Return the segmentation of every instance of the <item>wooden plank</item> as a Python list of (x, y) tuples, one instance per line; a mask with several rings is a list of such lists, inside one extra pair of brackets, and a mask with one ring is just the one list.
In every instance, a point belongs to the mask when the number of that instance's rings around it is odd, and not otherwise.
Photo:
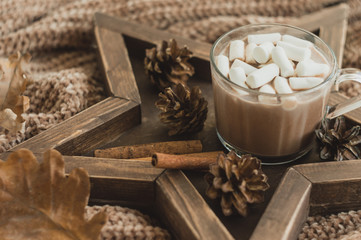
[(320, 29), (319, 37), (325, 41), (333, 50), (337, 59), (339, 66), (343, 66), (342, 65), (343, 52), (346, 38), (347, 24), (347, 19), (349, 10), (349, 6), (344, 3), (331, 7), (325, 8), (321, 10), (301, 17), (296, 20), (287, 23), (307, 30), (312, 32)]
[(97, 26), (95, 28), (95, 35), (98, 46), (98, 49), (100, 53), (101, 60), (110, 92), (115, 96), (127, 99), (135, 102), (139, 104), (141, 103), (141, 100), (137, 85), (129, 58), (128, 52), (123, 38), (121, 34), (110, 30), (105, 28), (101, 28)]
[(361, 203), (359, 197), (361, 194), (361, 162), (358, 160), (351, 160), (353, 161), (318, 163), (295, 166), (294, 168), (312, 182), (312, 188), (310, 201), (311, 213), (312, 215), (321, 213), (323, 214), (338, 211), (344, 211), (359, 208), (361, 207)]
[(229, 239), (234, 239), (210, 208), (190, 182), (182, 172), (178, 170), (167, 170), (156, 180), (156, 195), (155, 202), (157, 211), (165, 224), (170, 228), (175, 236), (179, 239), (185, 239), (189, 240), (194, 239), (220, 239), (224, 240)]
[[(361, 124), (361, 108), (358, 108), (354, 110), (343, 115), (345, 116), (352, 121), (358, 124)], [(329, 100), (328, 105), (333, 106), (339, 103), (344, 102), (348, 99), (346, 96), (337, 93), (333, 93), (332, 95), (331, 93)]]
[(66, 173), (70, 173), (72, 169), (81, 167), (87, 170), (88, 174), (93, 177), (101, 177), (117, 179), (124, 179), (144, 181), (155, 181), (158, 176), (164, 171), (164, 169), (158, 168), (153, 167), (150, 161), (121, 159), (101, 158), (88, 157), (80, 156), (64, 156), (65, 164), (65, 169)]
[(155, 188), (155, 179), (165, 170), (152, 167), (150, 162), (143, 161), (116, 159), (110, 159), (74, 156), (64, 156), (66, 173), (70, 173), (71, 169), (82, 167), (90, 174), (91, 190), (90, 201), (116, 202), (128, 206), (150, 206), (154, 204)]
[(361, 160), (347, 160), (349, 161), (337, 162), (336, 161), (330, 162), (324, 162), (308, 164), (298, 165), (294, 166), (293, 168), (303, 175), (314, 184), (327, 182), (332, 181), (338, 182), (339, 181), (344, 181), (357, 180), (361, 178)]
[[(36, 153), (42, 153), (51, 148), (55, 148), (64, 155), (79, 155), (87, 152), (118, 137), (124, 131), (140, 123), (140, 108), (138, 104), (127, 100), (110, 97), (87, 109), (48, 130), (43, 132), (9, 150), (14, 151), (20, 148), (27, 148)], [(0, 156), (1, 159), (6, 157)]]
[(332, 26), (332, 24), (336, 23), (341, 22), (346, 18), (347, 18), (349, 8), (347, 4), (338, 4), (338, 5), (322, 9), (319, 11), (309, 14), (303, 16), (294, 20), (290, 21), (288, 24), (300, 27), (309, 31), (314, 31), (318, 30), (320, 26)]
[(338, 62), (339, 67), (342, 67), (342, 62), (343, 58), (344, 48), (346, 40), (346, 35), (348, 23), (347, 18), (345, 18), (339, 22), (335, 23), (331, 26), (321, 26), (320, 31), (320, 38), (324, 40), (333, 50), (337, 59), (337, 64)]
[(308, 215), (310, 192), (311, 194), (311, 183), (304, 177), (292, 168), (290, 168), (285, 174), (265, 211), (261, 219), (258, 223), (250, 239), (254, 240), (263, 239), (261, 240), (288, 239), (296, 239)]
[(95, 13), (95, 25), (101, 28), (106, 28), (112, 31), (121, 33), (130, 37), (138, 39), (146, 42), (150, 42), (154, 44), (159, 45), (164, 40), (168, 40), (172, 38), (176, 39), (179, 46), (187, 45), (192, 52), (195, 57), (205, 60), (209, 60), (209, 56), (211, 47), (211, 44), (197, 41), (185, 38), (168, 32), (155, 29), (146, 25), (137, 24), (101, 13)]

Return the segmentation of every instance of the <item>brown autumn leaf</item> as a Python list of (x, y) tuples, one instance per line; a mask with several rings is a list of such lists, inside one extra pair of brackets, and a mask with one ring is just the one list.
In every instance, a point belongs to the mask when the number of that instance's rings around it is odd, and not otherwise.
[(26, 88), (28, 81), (28, 75), (26, 69), (26, 63), (30, 61), (31, 56), (27, 53), (22, 56), (19, 51), (17, 54), (11, 55), (8, 59), (0, 58), (0, 126), (7, 129), (11, 132), (15, 132), (19, 131), (24, 132), (25, 122), (21, 115), (24, 112), (29, 108), (29, 98), (22, 95)]
[(85, 208), (87, 205), (90, 192), (90, 183), (88, 173), (83, 169), (74, 169), (69, 175), (67, 179), (65, 175), (64, 162), (61, 154), (55, 150), (49, 150), (44, 153), (43, 162), (39, 164), (32, 152), (24, 148), (12, 153), (5, 162), (0, 160), (0, 235), (3, 240), (12, 239), (43, 240), (41, 239), (72, 240), (99, 239), (101, 229), (106, 221), (106, 216), (104, 212), (99, 213), (87, 222), (84, 218)]

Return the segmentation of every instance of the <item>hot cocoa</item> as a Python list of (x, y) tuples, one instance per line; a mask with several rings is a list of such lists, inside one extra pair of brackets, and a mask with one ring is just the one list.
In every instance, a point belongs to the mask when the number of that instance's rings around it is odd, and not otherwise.
[[(218, 135), (226, 146), (239, 151), (267, 157), (280, 157), (298, 154), (303, 151), (307, 152), (314, 136), (314, 130), (319, 124), (322, 118), (332, 82), (324, 82), (330, 73), (331, 67), (321, 50), (311, 42), (288, 35), (282, 35), (278, 33), (250, 35), (244, 39), (237, 39), (237, 43), (230, 40), (229, 44), (224, 44), (223, 48), (215, 58), (215, 62), (218, 67), (219, 72), (212, 72), (215, 108)], [(229, 78), (226, 82), (224, 77)], [(242, 47), (241, 51), (238, 47)]]

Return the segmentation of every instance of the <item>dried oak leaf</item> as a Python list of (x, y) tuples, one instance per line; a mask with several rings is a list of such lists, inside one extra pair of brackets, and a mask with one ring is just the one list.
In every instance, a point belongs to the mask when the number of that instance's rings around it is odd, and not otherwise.
[(90, 190), (90, 182), (87, 172), (83, 169), (74, 169), (66, 179), (64, 168), (64, 161), (60, 153), (55, 150), (50, 150), (44, 153), (43, 162), (39, 164), (32, 152), (25, 149), (21, 149), (9, 155), (6, 162), (0, 160), (0, 235), (2, 240), (13, 239), (25, 239), (29, 240), (36, 239), (58, 239), (71, 240), (99, 239), (101, 229), (106, 221), (106, 217), (105, 213), (99, 213), (87, 222), (84, 218), (85, 208), (88, 201)]
[(29, 98), (22, 95), (26, 88), (28, 81), (28, 74), (26, 70), (26, 63), (30, 61), (31, 56), (27, 53), (22, 55), (18, 52), (17, 54), (11, 55), (8, 59), (0, 58), (0, 126), (6, 128), (11, 132), (15, 132), (20, 131), (24, 132), (25, 122), (21, 115), (23, 113), (29, 108)]

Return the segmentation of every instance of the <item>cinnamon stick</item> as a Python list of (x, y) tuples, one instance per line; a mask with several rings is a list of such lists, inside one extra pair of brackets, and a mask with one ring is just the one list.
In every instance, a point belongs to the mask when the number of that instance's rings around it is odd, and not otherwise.
[(121, 146), (112, 148), (104, 149), (99, 149), (94, 152), (95, 157), (106, 158), (131, 159), (136, 158), (151, 157), (154, 152), (158, 152), (172, 154), (184, 154), (202, 152), (202, 144), (200, 140), (188, 140), (186, 141), (174, 141), (153, 143), (137, 145), (125, 146)]
[(216, 151), (214, 152), (207, 152), (188, 154), (179, 155), (160, 153), (154, 153), (152, 157), (152, 165), (156, 167), (162, 168), (173, 169), (205, 169), (209, 167), (209, 164), (216, 162), (217, 158), (221, 151)]

